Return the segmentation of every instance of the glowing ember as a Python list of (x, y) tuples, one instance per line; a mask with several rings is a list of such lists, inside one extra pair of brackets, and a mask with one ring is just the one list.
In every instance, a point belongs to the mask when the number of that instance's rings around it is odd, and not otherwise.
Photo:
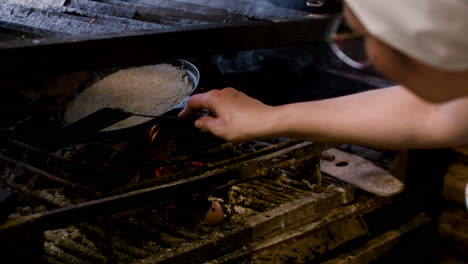
[(134, 178), (134, 182), (139, 182), (155, 178), (159, 178), (172, 173), (176, 173), (180, 171), (185, 170), (192, 168), (202, 167), (206, 165), (202, 162), (192, 161), (190, 162), (185, 162), (163, 166), (150, 166), (143, 168), (139, 170)]
[(200, 167), (204, 166), (204, 163), (195, 161), (192, 161), (187, 163), (181, 164), (175, 164), (166, 166), (158, 167), (154, 169), (154, 175), (155, 177), (159, 177), (175, 172), (176, 170), (185, 169), (193, 167)]
[(156, 139), (158, 134), (159, 134), (160, 130), (160, 127), (158, 123), (157, 125), (155, 125), (148, 129), (148, 133), (150, 138), (150, 143), (153, 144)]
[(169, 174), (174, 171), (174, 167), (172, 166), (162, 166), (164, 167), (155, 168), (154, 171), (154, 176), (156, 177), (160, 177)]
[(203, 162), (199, 162), (193, 161), (189, 163), (191, 164), (191, 165), (195, 167), (200, 167), (204, 166), (204, 163)]

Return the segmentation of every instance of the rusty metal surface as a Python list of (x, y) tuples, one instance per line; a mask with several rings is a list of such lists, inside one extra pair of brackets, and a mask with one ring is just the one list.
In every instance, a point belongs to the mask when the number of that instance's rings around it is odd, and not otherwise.
[(311, 16), (306, 12), (278, 7), (263, 1), (231, 1), (227, 2), (195, 1), (97, 0), (54, 1), (50, 0), (32, 1), (3, 0), (0, 9), (0, 32), (17, 31), (17, 37), (8, 36), (7, 41), (0, 41), (0, 70), (4, 73), (14, 74), (64, 72), (94, 69), (105, 67), (154, 63), (158, 60), (191, 57), (223, 52), (276, 47), (322, 41), (325, 35), (330, 16), (321, 15)]
[(112, 34), (106, 34), (97, 36), (75, 37), (56, 39), (26, 40), (19, 43), (0, 43), (0, 55), (2, 59), (0, 70), (6, 74), (37, 74), (45, 71), (52, 72), (66, 72), (114, 66), (154, 63), (159, 60), (181, 58), (206, 55), (223, 52), (277, 47), (323, 41), (327, 26), (330, 18), (305, 18), (297, 20), (241, 22), (237, 23), (191, 26), (152, 31)]
[(356, 155), (354, 155), (335, 149), (329, 149), (322, 154), (326, 157), (321, 166), (322, 171), (327, 174), (354, 185), (368, 192), (381, 196), (391, 196), (399, 193), (404, 189), (404, 184), (399, 180), (391, 175), (383, 169), (376, 166), (371, 162)]

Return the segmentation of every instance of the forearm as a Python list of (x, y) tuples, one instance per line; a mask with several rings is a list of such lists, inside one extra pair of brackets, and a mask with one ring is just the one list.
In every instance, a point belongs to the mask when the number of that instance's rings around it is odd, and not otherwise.
[[(306, 140), (356, 144), (375, 147), (392, 148), (422, 148), (443, 146), (447, 144), (453, 144), (453, 140), (450, 135), (444, 136), (444, 133), (452, 133), (453, 127), (447, 128), (437, 128), (446, 125), (441, 109), (441, 105), (429, 103), (418, 98), (402, 87), (390, 87), (331, 99), (280, 106), (276, 108), (272, 118), (271, 136), (283, 136), (301, 138)], [(452, 110), (448, 109), (446, 114), (450, 115)]]

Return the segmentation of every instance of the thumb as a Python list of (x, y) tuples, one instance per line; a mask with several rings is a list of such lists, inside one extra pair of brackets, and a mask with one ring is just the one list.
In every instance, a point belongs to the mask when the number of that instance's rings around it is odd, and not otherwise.
[(218, 120), (214, 117), (210, 116), (205, 116), (207, 117), (203, 117), (196, 120), (194, 124), (196, 128), (197, 128), (204, 132), (211, 132), (217, 121)]

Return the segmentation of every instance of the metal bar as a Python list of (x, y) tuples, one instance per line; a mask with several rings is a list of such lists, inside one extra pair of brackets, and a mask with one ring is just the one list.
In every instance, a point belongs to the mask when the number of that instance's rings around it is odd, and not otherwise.
[(206, 55), (223, 52), (277, 47), (321, 41), (323, 40), (330, 17), (304, 17), (294, 20), (242, 22), (226, 24), (215, 24), (181, 27), (156, 31), (149, 31), (126, 33), (105, 34), (101, 35), (60, 39), (44, 39), (26, 40), (19, 42), (0, 43), (0, 70), (7, 76), (15, 77), (26, 74), (38, 74), (98, 69), (103, 67), (150, 64), (162, 60)]
[[(163, 201), (171, 200), (177, 197), (182, 193), (186, 194), (204, 192), (212, 189), (217, 186), (223, 185), (236, 178), (241, 174), (246, 181), (249, 176), (247, 173), (252, 174), (251, 177), (257, 177), (256, 170), (253, 169), (255, 165), (275, 156), (280, 156), (285, 154), (285, 150), (281, 150), (264, 157), (260, 157), (251, 161), (239, 163), (223, 168), (210, 171), (201, 175), (161, 185), (103, 198), (79, 204), (22, 217), (11, 220), (0, 227), (0, 238), (18, 227), (21, 231), (22, 226), (31, 224), (35, 225), (39, 228), (56, 228), (65, 226), (69, 224), (84, 220), (146, 206)], [(295, 155), (304, 155), (301, 153), (308, 153), (308, 156), (319, 156), (321, 152), (330, 146), (323, 143), (302, 143), (290, 148)], [(249, 167), (248, 173), (244, 168)]]
[[(59, 155), (55, 153), (51, 153), (43, 149), (15, 140), (8, 140), (8, 153), (16, 152), (17, 150), (21, 153), (28, 153), (26, 160), (23, 160), (21, 164), (27, 164), (43, 171), (45, 166), (46, 170), (51, 166), (55, 168), (60, 167), (59, 174), (63, 176), (68, 175), (67, 180), (77, 176), (81, 177), (86, 175), (86, 177), (100, 175), (99, 169), (94, 166), (76, 161)], [(101, 197), (101, 193), (95, 191), (90, 195), (94, 198)], [(74, 181), (70, 181), (71, 184), (76, 184)], [(83, 185), (87, 188), (89, 186)], [(108, 195), (112, 195), (109, 192)], [(91, 186), (90, 188), (94, 190)], [(81, 185), (83, 184), (77, 183)]]
[[(228, 11), (224, 9), (215, 8), (206, 6), (198, 5), (190, 3), (185, 3), (176, 1), (168, 0), (94, 0), (92, 1), (104, 2), (113, 1), (124, 2), (130, 4), (137, 4), (149, 6), (153, 6), (166, 8), (177, 9), (177, 10), (191, 12), (204, 15), (215, 16), (226, 17), (230, 15)], [(245, 16), (235, 15), (240, 18)]]
[(14, 164), (25, 169), (30, 172), (40, 176), (49, 181), (54, 182), (73, 189), (78, 189), (86, 192), (96, 197), (100, 196), (101, 194), (95, 190), (85, 186), (75, 183), (69, 181), (61, 178), (54, 175), (41, 170), (29, 165), (0, 154), (0, 159), (5, 161), (6, 162)]
[[(25, 39), (34, 39), (49, 37), (56, 36), (60, 35), (60, 33), (49, 29), (38, 28), (33, 26), (30, 26), (14, 22), (2, 21), (0, 21), (0, 27), (1, 31), (12, 31), (21, 32), (21, 34), (27, 37)], [(2, 43), (21, 43), (22, 40), (25, 40), (22, 38), (15, 41), (7, 41)], [(13, 44), (11, 45), (15, 45), (17, 44)]]
[[(207, 163), (206, 167), (210, 168), (211, 170), (228, 166), (236, 162), (240, 162), (245, 161), (249, 159), (260, 158), (283, 149), (288, 149), (292, 146), (297, 146), (302, 141), (296, 140), (288, 140), (288, 141), (276, 144), (257, 151), (221, 161), (212, 163)], [(188, 170), (184, 170), (184, 171), (166, 175), (163, 177), (159, 177), (119, 188), (108, 193), (112, 195), (119, 194), (135, 190), (163, 184), (183, 178), (197, 174), (207, 169), (201, 168), (195, 168)]]
[(284, 8), (276, 6), (266, 1), (254, 1), (250, 0), (232, 1), (222, 1), (200, 0), (176, 0), (179, 2), (194, 4), (216, 8), (229, 10), (231, 12), (248, 16), (252, 16), (258, 18), (285, 17), (303, 16), (309, 14), (302, 11)]
[(205, 14), (198, 12), (196, 8), (191, 10), (186, 8), (182, 9), (175, 6), (172, 7), (167, 5), (152, 4), (144, 2), (129, 2), (117, 0), (97, 0), (101, 3), (123, 8), (134, 9), (138, 14), (137, 19), (146, 21), (154, 17), (154, 21), (164, 21), (176, 23), (176, 25), (181, 26), (184, 24), (200, 24), (208, 22), (215, 23), (222, 23), (227, 20), (238, 21), (245, 21), (249, 18), (240, 15), (234, 16), (227, 13), (222, 15), (214, 14)]
[(65, 6), (78, 9), (84, 11), (105, 15), (119, 17), (132, 19), (135, 15), (135, 8), (128, 8), (116, 6), (109, 5), (105, 3), (101, 3), (87, 0), (70, 0), (66, 2)]
[(54, 11), (48, 11), (17, 5), (8, 5), (4, 6), (0, 6), (0, 21), (23, 25), (24, 26), (36, 28), (43, 30), (49, 30), (53, 32), (57, 32), (60, 36), (77, 36), (89, 34), (103, 34), (115, 32), (119, 32), (132, 31), (132, 28), (128, 29), (125, 24), (118, 27), (110, 25), (107, 23), (99, 21), (92, 22), (91, 19), (87, 18)]
[(16, 30), (14, 26), (7, 24), (9, 23), (1, 23), (0, 21), (0, 41), (6, 41), (19, 40), (29, 38), (39, 37), (39, 36), (28, 32), (17, 29)]
[(316, 66), (317, 69), (324, 71), (331, 74), (352, 80), (353, 80), (378, 88), (382, 88), (391, 86), (396, 85), (394, 82), (381, 78), (375, 77), (369, 74), (369, 75), (364, 74), (360, 73), (356, 73), (344, 70), (337, 69), (337, 67), (321, 66)]

